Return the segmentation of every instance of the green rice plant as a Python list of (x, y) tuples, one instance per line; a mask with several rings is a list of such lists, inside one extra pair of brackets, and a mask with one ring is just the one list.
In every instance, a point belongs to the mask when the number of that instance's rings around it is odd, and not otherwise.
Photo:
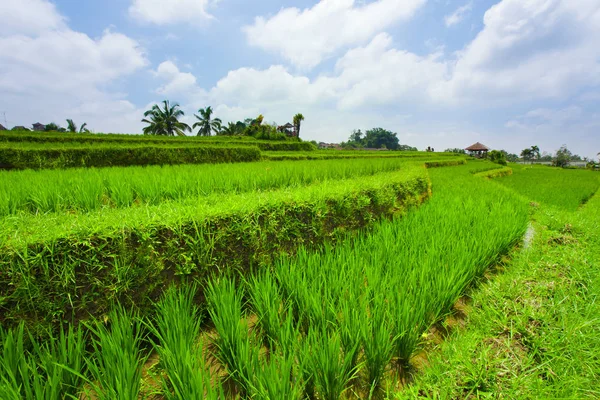
[(363, 315), (361, 321), (359, 330), (364, 354), (364, 368), (366, 372), (367, 382), (369, 385), (369, 393), (374, 394), (377, 390), (382, 380), (387, 367), (391, 361), (394, 354), (394, 347), (393, 326), (392, 319), (389, 314), (389, 310), (386, 306), (384, 292), (377, 292), (373, 297), (368, 306), (368, 315)]
[(149, 324), (149, 330), (157, 339), (153, 344), (160, 358), (160, 362), (167, 376), (163, 380), (163, 396), (167, 399), (220, 399), (222, 394), (217, 381), (214, 388), (210, 385), (211, 377), (205, 365), (202, 345), (198, 342), (201, 328), (202, 316), (194, 301), (198, 288), (194, 285), (181, 288), (177, 288), (173, 286), (165, 292), (161, 301), (156, 304), (157, 315), (153, 324)]
[(124, 308), (117, 306), (108, 316), (108, 325), (100, 321), (88, 325), (93, 335), (93, 343), (94, 355), (86, 360), (91, 377), (90, 383), (93, 389), (94, 395), (97, 399), (138, 399), (141, 387), (142, 368), (148, 356), (143, 353), (141, 346), (145, 336), (143, 326), (138, 316), (134, 313), (127, 312)]
[(355, 358), (355, 353), (359, 351), (358, 344), (349, 351), (342, 350), (342, 345), (340, 336), (337, 331), (329, 332), (322, 327), (311, 328), (306, 337), (305, 346), (303, 355), (307, 368), (313, 378), (316, 389), (320, 399), (329, 400), (338, 400), (348, 388), (348, 384), (355, 377), (362, 365), (352, 365)]
[(77, 399), (82, 389), (86, 373), (85, 356), (86, 337), (81, 327), (70, 326), (65, 330), (61, 329), (57, 337), (51, 336), (41, 344), (32, 337), (33, 348), (31, 359), (38, 365), (33, 367), (39, 379), (34, 380), (34, 393), (38, 399), (61, 399), (68, 398)]
[(242, 394), (250, 393), (255, 372), (259, 362), (258, 357), (259, 348), (252, 343), (247, 322), (243, 314), (243, 287), (237, 287), (232, 279), (222, 278), (217, 281), (209, 282), (206, 287), (206, 292), (209, 314), (218, 334), (213, 340), (214, 356), (226, 370), (238, 387)]
[(405, 168), (406, 161), (401, 159), (378, 159), (374, 160), (342, 160), (295, 162), (270, 162), (209, 165), (180, 165), (93, 169), (95, 168), (60, 170), (23, 171), (0, 171), (0, 216), (25, 212), (33, 213), (63, 212), (68, 211), (89, 212), (106, 207), (126, 208), (136, 204), (156, 204), (169, 200), (181, 200), (191, 198), (196, 201), (212, 194), (224, 194), (271, 190), (286, 187), (296, 187), (326, 181), (373, 175), (380, 172), (393, 171)]
[(578, 169), (565, 169), (539, 165), (521, 166), (511, 164), (513, 174), (494, 180), (500, 184), (511, 189), (533, 201), (571, 211), (575, 211), (591, 197), (600, 187), (600, 175), (593, 171)]
[(264, 361), (256, 371), (253, 381), (250, 386), (249, 398), (269, 400), (274, 399), (282, 399), (299, 400), (304, 398), (304, 383), (301, 379), (301, 375), (299, 371), (302, 367), (298, 365), (295, 355), (291, 353), (284, 354), (284, 353), (275, 352), (269, 357), (268, 361)]
[(28, 361), (25, 341), (26, 337), (24, 323), (20, 323), (15, 329), (10, 329), (6, 331), (0, 326), (0, 341), (2, 353), (0, 355), (0, 393), (3, 399), (22, 399), (30, 388), (34, 373), (31, 369)]
[(263, 336), (263, 343), (269, 347), (273, 351), (281, 340), (280, 336), (282, 319), (282, 309), (284, 305), (277, 285), (275, 279), (271, 273), (267, 272), (256, 276), (252, 276), (247, 283), (251, 306), (257, 317), (257, 325), (260, 329)]

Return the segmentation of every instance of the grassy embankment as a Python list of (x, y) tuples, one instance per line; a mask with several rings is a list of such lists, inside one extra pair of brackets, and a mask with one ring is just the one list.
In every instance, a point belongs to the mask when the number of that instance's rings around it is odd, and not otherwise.
[(600, 194), (593, 196), (600, 185), (600, 176), (595, 172), (541, 167), (516, 166), (512, 176), (500, 178), (496, 182), (528, 198), (532, 207), (531, 227), (525, 243), (498, 266), (495, 274), (464, 298), (459, 312), (440, 326), (446, 334), (443, 341), (435, 334), (428, 345), (428, 359), (414, 375), (414, 382), (392, 398), (426, 398), (445, 399), (468, 398), (543, 399), (595, 399), (600, 397), (600, 290)]

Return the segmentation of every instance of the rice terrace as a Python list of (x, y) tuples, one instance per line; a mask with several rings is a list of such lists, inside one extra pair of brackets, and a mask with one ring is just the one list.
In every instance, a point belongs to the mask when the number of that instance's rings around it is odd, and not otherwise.
[(600, 98), (600, 2), (584, 0), (488, 0), (447, 2), (419, 0), (102, 0), (0, 0), (0, 352), (0, 400), (217, 400), (600, 399), (600, 116), (597, 105)]

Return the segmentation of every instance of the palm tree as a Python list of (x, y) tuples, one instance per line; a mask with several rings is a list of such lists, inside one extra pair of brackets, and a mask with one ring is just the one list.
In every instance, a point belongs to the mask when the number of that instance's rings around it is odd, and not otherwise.
[(540, 158), (540, 150), (538, 146), (536, 145), (532, 146), (531, 147), (531, 152), (533, 156), (534, 156), (536, 160), (539, 160)]
[(297, 137), (299, 138), (300, 129), (301, 127), (301, 123), (304, 119), (304, 117), (300, 112), (293, 117), (293, 123), (295, 132)]
[(191, 132), (191, 128), (186, 124), (177, 120), (185, 113), (179, 109), (179, 104), (175, 103), (171, 105), (168, 100), (163, 100), (163, 108), (161, 108), (155, 104), (152, 108), (144, 113), (144, 117), (150, 117), (150, 119), (143, 118), (142, 122), (150, 124), (143, 129), (144, 135), (181, 136), (185, 136), (185, 131)]
[(199, 127), (199, 130), (196, 136), (210, 136), (213, 131), (218, 135), (221, 129), (222, 121), (218, 118), (211, 119), (213, 112), (212, 108), (209, 106), (204, 109), (199, 109), (200, 116), (194, 114), (198, 121), (199, 122), (194, 123), (193, 128)]
[(77, 126), (72, 119), (67, 119), (68, 126), (67, 129), (68, 132), (77, 133), (75, 132), (84, 133), (89, 133), (90, 131), (86, 128), (87, 124), (87, 123), (82, 124), (78, 131)]
[(245, 126), (243, 123), (238, 121), (237, 123), (230, 122), (229, 121), (227, 126), (223, 127), (222, 128), (219, 134), (222, 135), (229, 136), (233, 136), (242, 135), (244, 130)]

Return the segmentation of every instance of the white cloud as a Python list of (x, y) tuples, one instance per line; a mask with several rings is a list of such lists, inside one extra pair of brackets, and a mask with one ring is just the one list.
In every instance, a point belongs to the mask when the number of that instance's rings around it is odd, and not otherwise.
[(193, 74), (185, 72), (181, 72), (174, 62), (170, 61), (165, 61), (159, 65), (155, 73), (158, 78), (167, 82), (167, 83), (157, 89), (157, 93), (169, 96), (172, 95), (187, 95), (201, 91), (197, 84), (197, 80)]
[(200, 25), (215, 17), (208, 13), (207, 8), (217, 2), (215, 0), (134, 0), (132, 4), (129, 8), (129, 12), (131, 16), (140, 21), (161, 25), (171, 24), (183, 22), (195, 25)]
[(600, 3), (595, 0), (504, 0), (488, 10), (484, 18), (484, 28), (470, 44), (459, 54), (454, 67), (451, 81), (439, 88), (440, 98), (452, 99), (467, 98), (478, 101), (486, 97), (494, 104), (499, 101), (503, 103), (533, 99), (560, 98), (573, 94), (582, 88), (600, 84), (600, 49), (595, 38), (600, 37)]
[(472, 0), (464, 5), (455, 10), (453, 13), (446, 16), (444, 18), (445, 23), (447, 27), (453, 26), (463, 21), (468, 16), (472, 9)]
[(3, 18), (0, 24), (0, 36), (10, 35), (17, 32), (29, 35), (55, 29), (63, 29), (65, 26), (65, 19), (57, 12), (54, 4), (44, 0), (2, 0), (0, 3), (0, 14)]
[(122, 98), (121, 94), (104, 91), (106, 86), (146, 66), (148, 62), (142, 49), (136, 41), (122, 34), (106, 31), (98, 38), (91, 38), (85, 34), (71, 30), (64, 22), (65, 18), (60, 15), (53, 4), (44, 0), (26, 0), (15, 2), (11, 0), (0, 7), (0, 20), (9, 21), (15, 16), (41, 12), (41, 19), (30, 18), (27, 23), (13, 25), (9, 33), (0, 29), (0, 93), (0, 108), (6, 111), (13, 125), (28, 125), (34, 122), (30, 118), (44, 122), (54, 121), (59, 122), (66, 118), (93, 117), (86, 109), (113, 110), (110, 116), (104, 110), (95, 115), (95, 121), (87, 121), (92, 129), (118, 128), (118, 124), (110, 125), (110, 120), (125, 122), (123, 128), (132, 127), (127, 121), (133, 105)]
[(300, 68), (312, 68), (337, 51), (346, 47), (364, 43), (396, 22), (410, 19), (426, 0), (380, 0), (360, 6), (356, 5), (354, 0), (323, 0), (309, 9), (285, 8), (271, 18), (257, 17), (253, 25), (244, 27), (249, 44), (280, 54), (287, 60)]

